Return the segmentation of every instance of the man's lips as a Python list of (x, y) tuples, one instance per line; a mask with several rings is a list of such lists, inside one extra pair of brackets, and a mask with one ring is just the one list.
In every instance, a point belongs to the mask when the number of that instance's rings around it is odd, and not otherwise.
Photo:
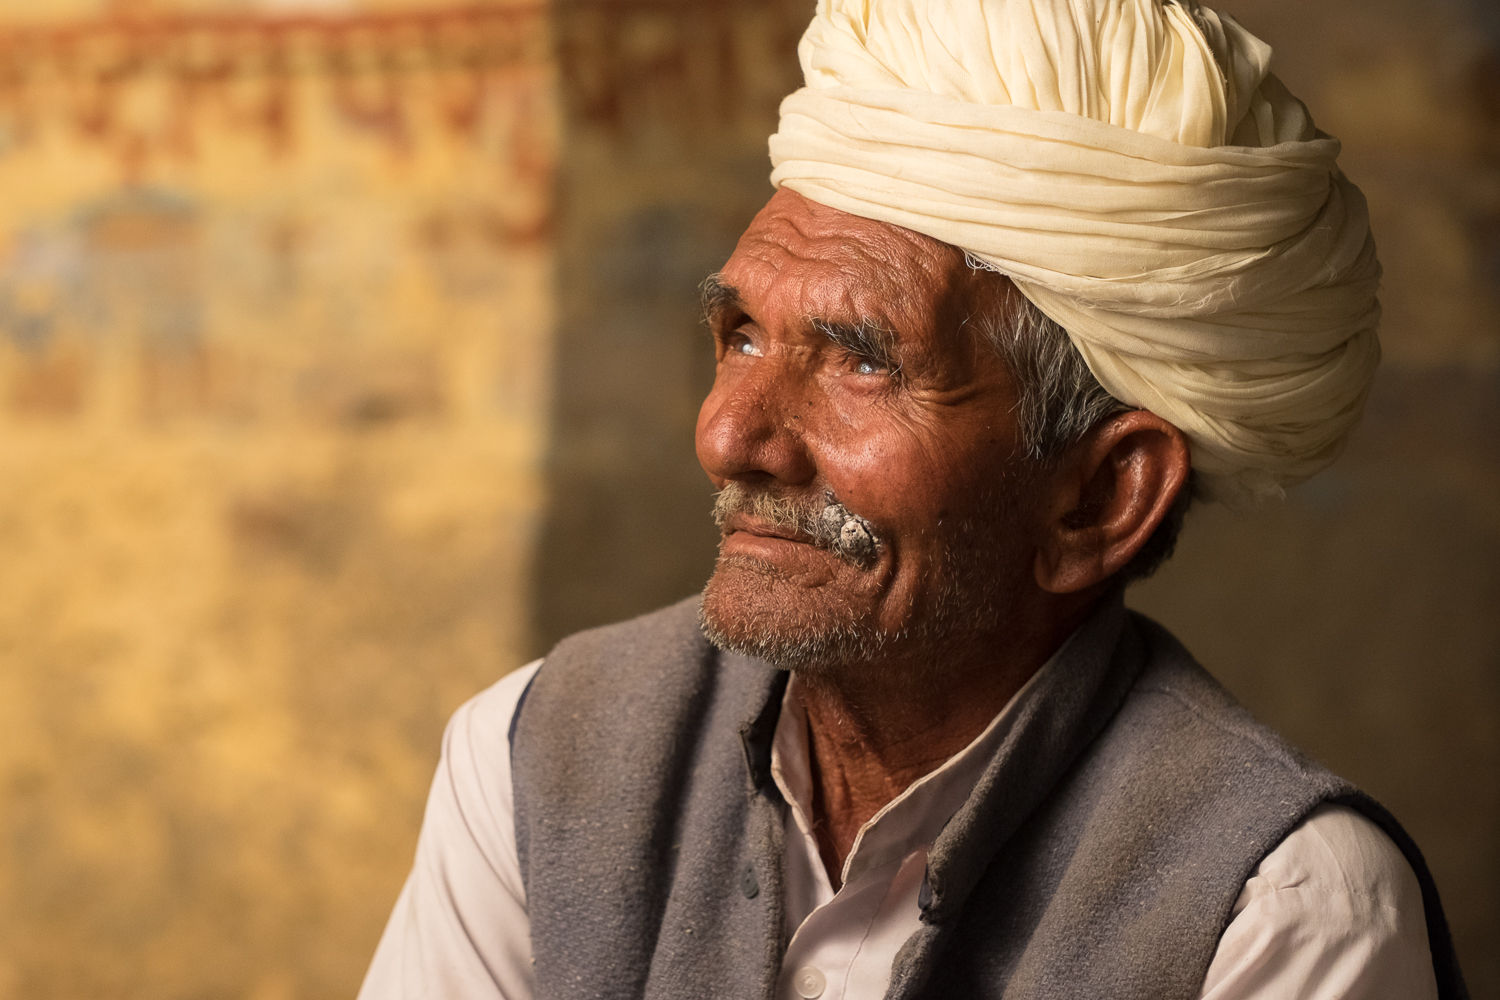
[(733, 514), (727, 520), (722, 530), (723, 535), (726, 539), (735, 534), (743, 534), (763, 538), (783, 540), (816, 547), (815, 539), (792, 528), (778, 525), (744, 514)]
[(777, 497), (767, 493), (751, 491), (740, 484), (728, 482), (715, 497), (714, 519), (721, 529), (721, 555), (727, 555), (734, 551), (749, 555), (758, 550), (777, 559), (790, 557), (795, 550), (824, 552), (862, 569), (872, 568), (883, 544), (871, 523), (839, 502), (832, 490), (825, 490), (822, 504), (811, 498)]

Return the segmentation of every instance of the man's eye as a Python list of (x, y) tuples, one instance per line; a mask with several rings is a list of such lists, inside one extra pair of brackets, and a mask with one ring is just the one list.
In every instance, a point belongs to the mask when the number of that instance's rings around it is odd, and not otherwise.
[(760, 357), (762, 353), (751, 338), (739, 330), (735, 330), (725, 334), (722, 338), (726, 354), (736, 354), (753, 357)]
[(869, 376), (889, 374), (891, 367), (877, 359), (860, 353), (848, 352), (844, 362), (855, 375)]

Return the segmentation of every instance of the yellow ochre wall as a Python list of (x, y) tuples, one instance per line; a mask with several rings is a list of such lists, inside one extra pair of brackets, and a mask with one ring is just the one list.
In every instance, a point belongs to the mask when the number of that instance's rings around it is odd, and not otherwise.
[(552, 189), (558, 128), (549, 21), (542, 5), (158, 4), (151, 10), (12, 3), (0, 12), (0, 663), (0, 998), (336, 997), (352, 993), (407, 863), (443, 717), (461, 700), (521, 660), (526, 620), (519, 612), (542, 488), (537, 465), (547, 433), (552, 318)]

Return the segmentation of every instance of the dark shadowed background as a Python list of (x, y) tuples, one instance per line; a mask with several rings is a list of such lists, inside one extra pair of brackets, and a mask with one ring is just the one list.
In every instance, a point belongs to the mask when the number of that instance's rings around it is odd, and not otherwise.
[[(463, 699), (572, 630), (650, 609), (700, 587), (713, 556), (707, 485), (692, 456), (691, 424), (712, 368), (695, 292), (769, 193), (765, 147), (779, 98), (797, 82), (794, 47), (812, 4), (591, 0), (465, 4), (427, 0), (162, 0), (156, 3), (0, 2), (0, 695), (0, 998), (318, 998), (352, 995), (409, 862), (444, 719)], [(1500, 732), (1500, 321), (1500, 17), (1485, 0), (1234, 0), (1223, 7), (1274, 45), (1281, 77), (1346, 144), (1342, 164), (1369, 197), (1385, 269), (1385, 363), (1362, 426), (1339, 464), (1274, 507), (1247, 516), (1196, 508), (1175, 558), (1132, 602), (1166, 622), (1256, 712), (1389, 805), (1422, 843), (1442, 888), (1475, 996), (1500, 996)]]

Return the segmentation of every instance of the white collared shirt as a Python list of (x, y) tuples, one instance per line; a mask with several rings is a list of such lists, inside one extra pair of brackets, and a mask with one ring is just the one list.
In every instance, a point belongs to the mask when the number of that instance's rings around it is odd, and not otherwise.
[[(458, 710), (447, 730), (411, 873), (396, 903), (360, 993), (360, 1000), (530, 1000), (533, 994), (526, 905), (515, 841), (508, 732), (521, 696), (539, 661), (506, 677)], [(1243, 889), (1206, 976), (1200, 1000), (1428, 1000), (1437, 996), (1418, 881), (1398, 849), (1374, 824), (1347, 807), (1325, 805), (1316, 810), (1264, 859)], [(834, 892), (810, 831), (811, 782), (803, 717), (790, 687), (773, 741), (772, 772), (787, 802), (785, 912), (794, 933), (784, 959), (777, 1000), (869, 1000), (884, 994), (895, 952), (919, 923), (917, 898), (929, 848), (944, 822), (970, 794), (988, 757), (1035, 686), (1033, 677), (971, 745), (907, 789), (861, 828), (844, 867), (842, 887)]]

